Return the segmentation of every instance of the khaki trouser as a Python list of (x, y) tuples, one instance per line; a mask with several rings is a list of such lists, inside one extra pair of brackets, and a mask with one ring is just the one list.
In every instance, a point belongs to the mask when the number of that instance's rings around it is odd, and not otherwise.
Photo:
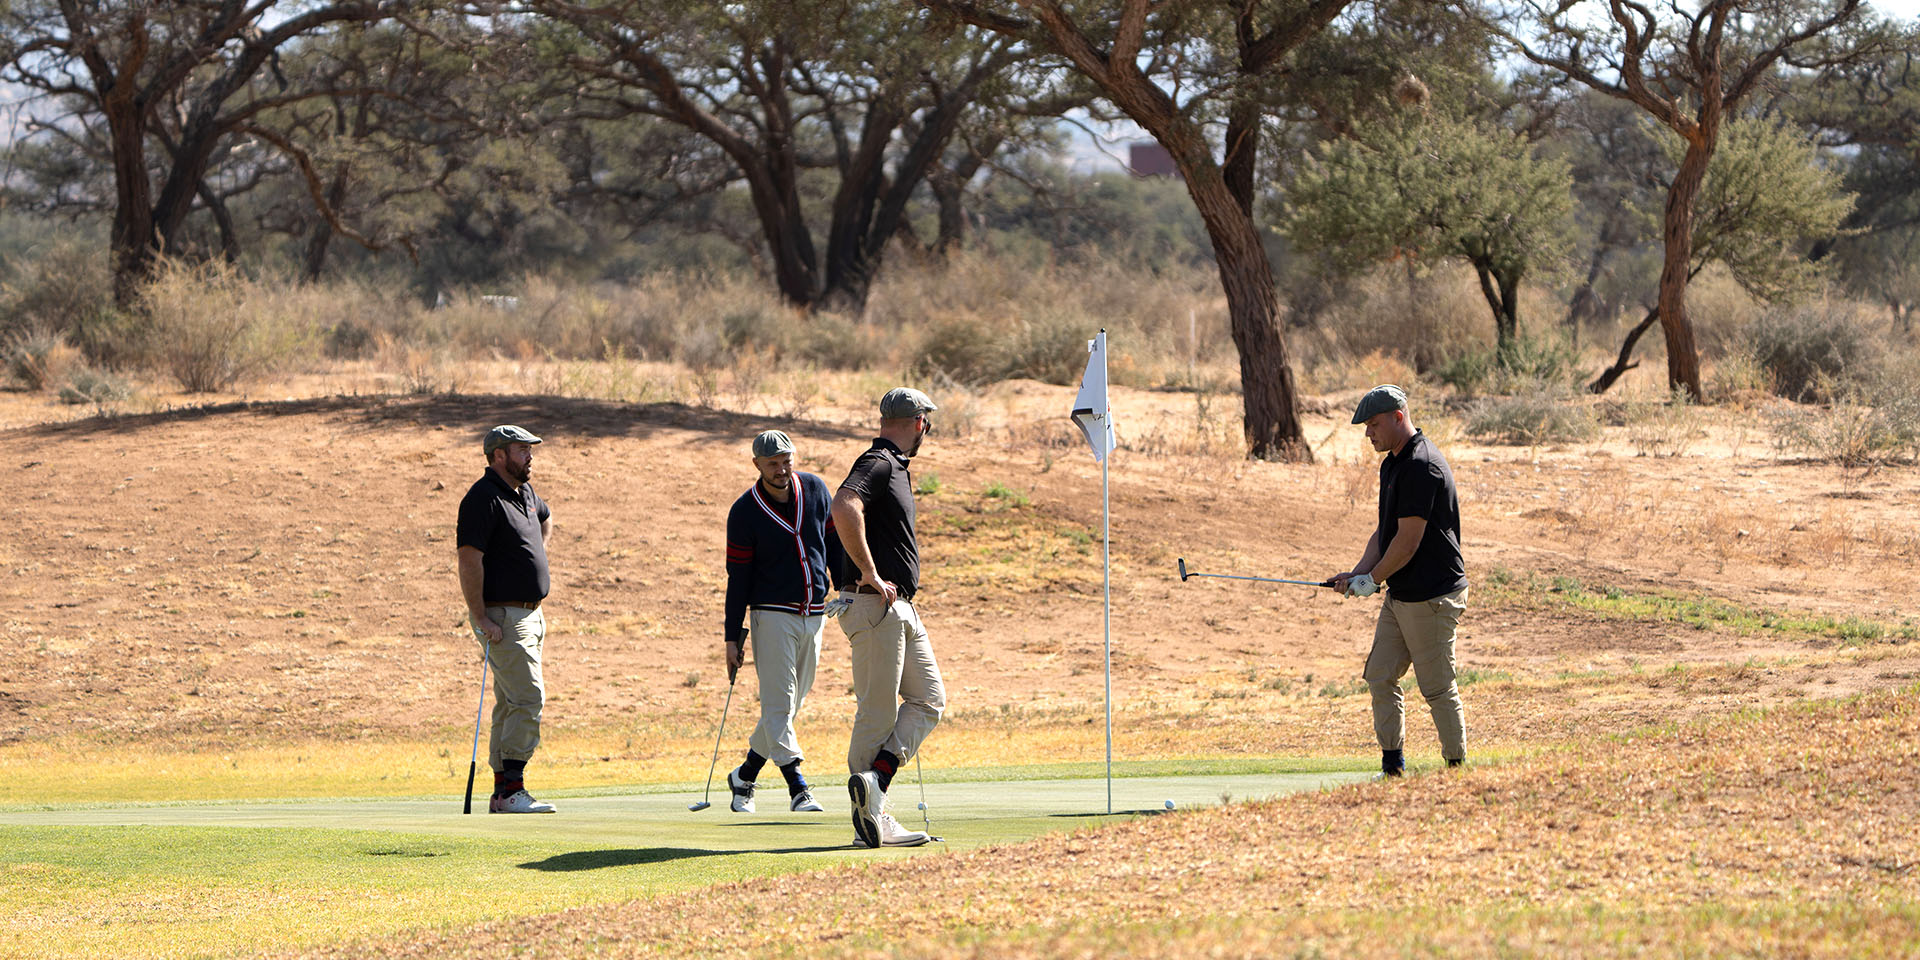
[(1466, 605), (1467, 587), (1424, 602), (1403, 602), (1385, 599), (1364, 673), (1371, 692), (1374, 727), (1381, 750), (1402, 750), (1404, 741), (1404, 710), (1399, 681), (1412, 665), (1420, 691), (1432, 714), (1444, 759), (1464, 759), (1464, 720), (1455, 677), (1454, 643), (1456, 627)]
[(824, 633), (825, 616), (805, 617), (797, 614), (768, 610), (750, 610), (749, 630), (758, 681), (761, 706), (760, 719), (748, 742), (751, 748), (779, 768), (805, 758), (792, 725), (813, 684)]
[(937, 724), (945, 706), (944, 686), (928, 636), (912, 602), (900, 599), (888, 606), (878, 594), (848, 594), (854, 604), (838, 618), (850, 642), (853, 680), (857, 704), (848, 753), (849, 772), (866, 772), (881, 749), (889, 751), (902, 763), (912, 758)]
[(495, 645), (474, 626), (474, 633), (487, 657), (493, 676), (495, 698), (489, 737), (489, 764), (496, 773), (503, 773), (505, 760), (527, 761), (539, 746), (539, 729), (544, 701), (544, 688), (541, 657), (546, 625), (542, 611), (506, 606), (488, 606), (486, 615), (502, 627), (503, 640)]

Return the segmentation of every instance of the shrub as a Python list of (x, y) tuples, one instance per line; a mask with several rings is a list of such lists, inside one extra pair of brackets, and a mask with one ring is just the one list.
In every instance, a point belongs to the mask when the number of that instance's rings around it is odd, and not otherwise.
[(1502, 443), (1529, 445), (1590, 439), (1598, 434), (1599, 427), (1591, 411), (1550, 390), (1543, 389), (1510, 397), (1481, 399), (1471, 408), (1465, 430), (1469, 435)]
[(69, 372), (66, 383), (58, 390), (57, 395), (61, 402), (69, 404), (92, 404), (97, 406), (128, 399), (132, 394), (132, 389), (126, 380), (109, 372), (83, 366)]
[(1769, 311), (1749, 327), (1747, 350), (1769, 377), (1775, 394), (1797, 401), (1833, 398), (1822, 386), (1824, 382), (1843, 391), (1871, 380), (1874, 357), (1866, 319), (1854, 305), (1827, 302)]
[(37, 258), (17, 284), (9, 287), (0, 312), (9, 318), (5, 329), (14, 336), (39, 331), (61, 335), (93, 364), (116, 365), (129, 359), (128, 353), (136, 347), (132, 319), (115, 308), (107, 259), (97, 247), (79, 242), (57, 242)]
[(41, 391), (58, 382), (79, 358), (79, 353), (67, 340), (65, 334), (43, 330), (28, 330), (14, 334), (4, 347), (4, 359), (8, 375), (31, 391)]
[(296, 356), (312, 353), (318, 330), (304, 314), (322, 303), (312, 295), (284, 295), (281, 288), (244, 279), (232, 267), (222, 264), (185, 265), (168, 263), (142, 295), (149, 322), (148, 340), (149, 360), (172, 376), (186, 393), (223, 391), (242, 381), (280, 369)]

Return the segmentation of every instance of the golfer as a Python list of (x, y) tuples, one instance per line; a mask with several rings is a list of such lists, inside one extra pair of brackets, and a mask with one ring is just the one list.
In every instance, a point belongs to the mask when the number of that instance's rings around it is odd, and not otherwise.
[(1435, 725), (1446, 765), (1459, 766), (1465, 759), (1463, 711), (1455, 678), (1454, 632), (1467, 603), (1468, 587), (1460, 541), (1458, 496), (1450, 467), (1438, 448), (1410, 422), (1405, 392), (1390, 384), (1374, 387), (1359, 401), (1351, 423), (1362, 424), (1375, 451), (1387, 454), (1381, 465), (1377, 527), (1356, 567), (1331, 579), (1342, 595), (1364, 595), (1383, 583), (1387, 592), (1363, 675), (1371, 690), (1374, 729), (1382, 752), (1382, 776), (1397, 777), (1404, 775), (1404, 707), (1399, 682), (1411, 665)]
[(537, 436), (514, 424), (491, 428), (482, 444), (489, 467), (461, 500), (456, 534), (459, 580), (473, 630), (494, 675), (495, 702), (489, 740), (489, 762), (496, 778), (489, 813), (554, 813), (554, 805), (534, 799), (524, 787), (524, 767), (537, 749), (544, 698), (542, 649), (546, 626), (540, 607), (551, 589), (546, 547), (552, 531), (551, 511), (529, 482)]
[(724, 653), (730, 685), (743, 662), (746, 638), (751, 637), (762, 711), (743, 763), (728, 774), (734, 812), (755, 812), (755, 781), (770, 758), (786, 781), (791, 812), (822, 812), (799, 768), (805, 758), (792, 725), (813, 684), (822, 642), (829, 580), (828, 549), (831, 543), (836, 555), (830, 494), (822, 477), (793, 470), (794, 444), (784, 432), (769, 429), (754, 438), (751, 449), (758, 480), (734, 502), (727, 518)]
[(851, 602), (838, 619), (850, 642), (854, 693), (857, 703), (848, 752), (850, 797), (857, 842), (867, 848), (922, 845), (930, 840), (926, 832), (904, 830), (886, 810), (886, 793), (901, 764), (911, 759), (938, 722), (945, 705), (944, 686), (929, 639), (913, 601), (920, 579), (910, 462), (933, 427), (927, 415), (938, 409), (924, 393), (908, 388), (894, 388), (880, 400), (880, 434), (854, 464), (833, 500), (833, 520), (846, 557), (835, 574), (844, 600)]

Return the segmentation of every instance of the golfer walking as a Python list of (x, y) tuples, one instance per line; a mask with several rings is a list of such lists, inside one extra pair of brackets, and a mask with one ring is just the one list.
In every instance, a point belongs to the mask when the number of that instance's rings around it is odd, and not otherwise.
[(910, 462), (933, 427), (927, 415), (938, 409), (923, 392), (907, 388), (894, 388), (880, 400), (880, 434), (854, 464), (832, 501), (833, 520), (846, 557), (835, 574), (843, 599), (852, 602), (838, 618), (850, 642), (854, 692), (857, 703), (848, 752), (850, 797), (857, 842), (868, 848), (922, 845), (930, 840), (926, 832), (905, 830), (887, 811), (886, 792), (901, 764), (912, 758), (938, 722), (945, 705), (944, 687), (929, 638), (913, 601), (920, 578)]
[(1468, 587), (1460, 541), (1458, 497), (1453, 476), (1444, 455), (1410, 421), (1405, 392), (1391, 384), (1374, 387), (1360, 400), (1351, 422), (1362, 425), (1375, 451), (1387, 454), (1381, 465), (1377, 527), (1356, 567), (1331, 579), (1343, 595), (1365, 595), (1383, 583), (1388, 593), (1376, 624), (1373, 645), (1363, 673), (1371, 692), (1374, 729), (1382, 751), (1382, 776), (1397, 777), (1404, 775), (1404, 708), (1399, 682), (1411, 665), (1430, 710), (1446, 764), (1453, 767), (1465, 762), (1464, 723), (1455, 675), (1454, 632), (1467, 603)]
[(457, 539), (459, 581), (472, 628), (495, 677), (495, 699), (489, 743), (489, 762), (496, 778), (489, 813), (553, 813), (554, 805), (534, 799), (524, 787), (524, 768), (537, 748), (544, 697), (542, 649), (546, 626), (540, 607), (550, 590), (546, 545), (552, 531), (551, 510), (530, 485), (534, 446), (542, 439), (515, 425), (500, 425), (488, 431), (482, 444), (488, 469), (465, 495), (458, 510)]
[(800, 770), (804, 755), (792, 725), (814, 682), (824, 631), (830, 543), (838, 553), (831, 514), (831, 496), (822, 477), (793, 470), (794, 444), (784, 432), (769, 429), (754, 438), (751, 450), (758, 479), (733, 505), (727, 518), (724, 653), (730, 685), (742, 664), (746, 638), (751, 638), (761, 700), (760, 721), (751, 736), (744, 763), (728, 773), (733, 812), (755, 812), (755, 781), (770, 758), (786, 781), (791, 812), (822, 812)]

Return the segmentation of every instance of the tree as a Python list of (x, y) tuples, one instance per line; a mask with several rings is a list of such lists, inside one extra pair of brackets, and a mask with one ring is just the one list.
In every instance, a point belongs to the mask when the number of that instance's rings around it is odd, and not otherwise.
[[(578, 98), (582, 109), (597, 117), (640, 116), (677, 124), (710, 141), (736, 170), (752, 201), (779, 290), (790, 303), (811, 309), (862, 309), (887, 245), (899, 231), (910, 198), (934, 166), (969, 106), (998, 88), (1003, 72), (1021, 59), (1010, 42), (934, 20), (884, 0), (760, 0), (722, 5), (653, 0), (608, 0), (586, 3), (528, 0), (515, 8), (567, 24), (586, 44), (570, 62), (589, 82)], [(803, 179), (813, 170), (830, 171), (834, 179), (823, 244), (817, 244), (803, 201)]]
[[(1285, 340), (1276, 322), (1277, 302), (1273, 272), (1253, 217), (1265, 88), (1276, 83), (1289, 55), (1338, 16), (1353, 0), (1304, 0), (1162, 3), (1151, 0), (1113, 0), (1069, 8), (1054, 0), (920, 0), (924, 5), (1061, 58), (1170, 153), (1206, 226), (1228, 304), (1231, 329), (1240, 358), (1245, 433), (1252, 458), (1312, 460), (1300, 426), (1294, 376)], [(1218, 156), (1209, 133), (1209, 121), (1225, 121)]]
[(1781, 65), (1810, 68), (1857, 58), (1871, 45), (1814, 43), (1825, 34), (1853, 20), (1861, 12), (1862, 0), (1705, 0), (1692, 8), (1673, 3), (1648, 5), (1637, 0), (1518, 0), (1505, 23), (1488, 18), (1487, 26), (1523, 57), (1602, 93), (1633, 103), (1680, 138), (1685, 147), (1668, 188), (1662, 217), (1663, 259), (1656, 311), (1667, 341), (1669, 387), (1686, 389), (1695, 402), (1702, 399), (1698, 353), (1684, 298), (1693, 258), (1693, 219), (1697, 195), (1721, 138), (1723, 126)]
[[(1853, 208), (1853, 199), (1841, 186), (1841, 174), (1821, 161), (1816, 145), (1800, 132), (1763, 118), (1729, 123), (1695, 197), (1690, 216), (1689, 258), (1682, 282), (1690, 281), (1710, 264), (1722, 263), (1736, 282), (1752, 296), (1765, 301), (1791, 301), (1817, 290), (1818, 273), (1804, 251), (1813, 239), (1830, 235)], [(1620, 375), (1638, 364), (1629, 360), (1633, 343), (1659, 317), (1658, 305), (1629, 334), (1615, 364), (1602, 373), (1588, 389), (1603, 393)], [(1669, 221), (1666, 209), (1649, 206), (1636, 210), (1648, 230)], [(1671, 137), (1664, 145), (1674, 160), (1688, 148)]]
[(130, 306), (159, 256), (167, 253), (202, 194), (207, 170), (220, 146), (231, 143), (259, 113), (324, 93), (283, 82), (267, 94), (251, 83), (264, 70), (277, 72), (279, 55), (295, 42), (342, 24), (381, 21), (412, 5), (395, 0), (345, 0), (324, 3), (265, 0), (188, 3), (135, 0), (114, 4), (21, 0), (0, 7), (0, 77), (54, 101), (67, 116), (47, 118), (40, 131), (64, 131), (97, 119), (106, 132), (105, 141), (113, 165), (114, 215), (110, 237), (116, 302)]
[(1572, 209), (1567, 163), (1540, 157), (1523, 137), (1476, 119), (1451, 117), (1437, 109), (1412, 111), (1391, 121), (1359, 127), (1352, 138), (1330, 142), (1290, 186), (1284, 231), (1301, 248), (1323, 254), (1344, 270), (1399, 257), (1428, 262), (1449, 258), (1465, 259), (1474, 269), (1496, 326), (1496, 355), (1503, 368), (1513, 360), (1519, 324), (1518, 285), (1531, 268), (1563, 260), (1570, 242), (1566, 225)]

